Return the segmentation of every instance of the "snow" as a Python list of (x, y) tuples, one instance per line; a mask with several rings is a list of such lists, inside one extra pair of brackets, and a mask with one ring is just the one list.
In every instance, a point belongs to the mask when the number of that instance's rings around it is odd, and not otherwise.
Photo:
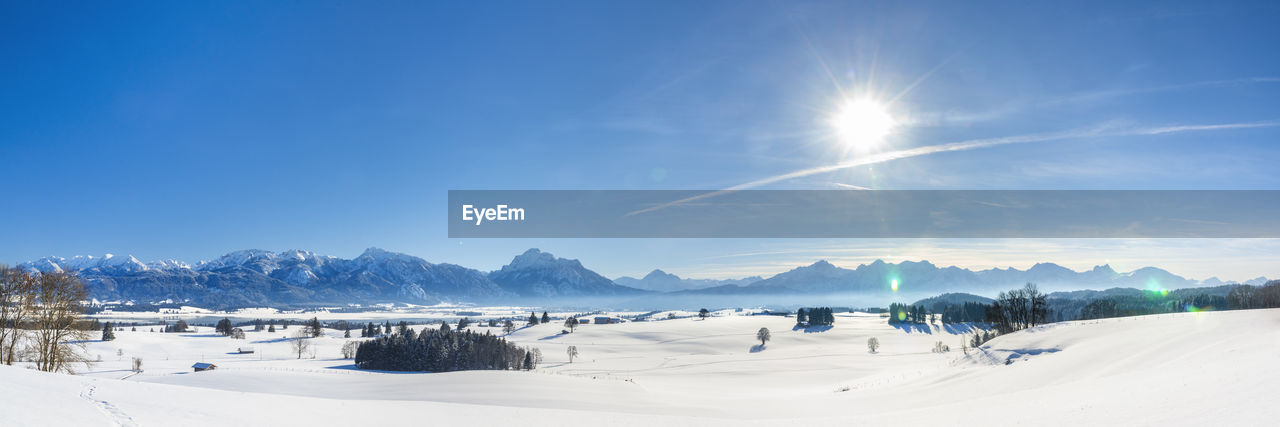
[[(88, 353), (104, 360), (82, 375), (43, 374), (19, 367), (0, 367), (0, 409), (6, 425), (49, 425), (55, 412), (58, 425), (444, 425), (456, 423), (470, 425), (771, 425), (798, 419), (807, 425), (896, 424), (994, 425), (1109, 425), (1266, 424), (1280, 414), (1270, 395), (1280, 374), (1273, 366), (1280, 349), (1280, 310), (1185, 313), (1051, 324), (997, 338), (966, 356), (959, 348), (969, 325), (893, 327), (876, 314), (838, 314), (834, 328), (793, 329), (794, 319), (722, 310), (704, 321), (694, 317), (644, 322), (580, 326), (573, 334), (560, 334), (562, 321), (517, 330), (508, 339), (543, 351), (545, 361), (535, 372), (479, 371), (444, 373), (394, 373), (358, 371), (336, 356), (345, 341), (337, 330), (315, 340), (315, 358), (297, 359), (290, 351), (288, 338), (299, 326), (275, 333), (249, 331), (247, 340), (233, 340), (206, 332), (179, 334), (122, 331), (114, 342), (88, 342)], [(190, 373), (190, 365), (198, 360), (218, 364), (216, 371)], [(761, 348), (754, 335), (761, 326), (770, 328), (773, 339)], [(144, 374), (127, 372), (131, 356), (144, 358)], [(867, 338), (878, 337), (882, 349), (873, 355), (865, 349)], [(940, 355), (928, 351), (939, 340), (953, 349)], [(564, 348), (576, 345), (581, 355), (570, 364)], [(245, 355), (231, 353), (241, 346), (253, 346), (258, 353)], [(497, 328), (474, 327), (476, 331), (500, 334)]]
[(123, 272), (135, 273), (148, 270), (152, 268), (141, 262), (131, 255), (119, 256), (108, 253), (101, 257), (87, 256), (76, 256), (69, 259), (58, 257), (46, 257), (35, 261), (21, 264), (32, 270), (46, 272), (79, 271), (93, 269), (110, 269)]

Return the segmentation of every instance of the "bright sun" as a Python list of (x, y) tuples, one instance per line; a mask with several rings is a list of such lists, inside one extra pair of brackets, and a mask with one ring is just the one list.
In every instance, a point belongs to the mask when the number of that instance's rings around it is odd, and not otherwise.
[(892, 116), (878, 103), (869, 99), (848, 100), (835, 116), (831, 118), (831, 124), (835, 129), (840, 139), (851, 146), (861, 148), (868, 148), (878, 144), (892, 131), (896, 124)]

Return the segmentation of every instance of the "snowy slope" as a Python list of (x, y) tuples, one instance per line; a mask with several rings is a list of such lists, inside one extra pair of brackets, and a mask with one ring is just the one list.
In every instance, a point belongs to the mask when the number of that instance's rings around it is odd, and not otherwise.
[[(558, 322), (518, 330), (509, 339), (543, 350), (546, 362), (535, 372), (378, 373), (352, 370), (348, 361), (335, 358), (344, 340), (336, 330), (317, 340), (316, 358), (299, 360), (290, 355), (285, 333), (252, 332), (245, 342), (211, 335), (119, 332), (117, 341), (89, 343), (90, 355), (102, 355), (104, 361), (83, 376), (50, 375), (0, 366), (0, 414), (23, 408), (58, 408), (62, 425), (112, 425), (122, 413), (138, 425), (224, 425), (228, 424), (355, 425), (375, 421), (388, 425), (517, 423), (521, 425), (771, 425), (801, 418), (807, 426), (893, 423), (963, 425), (1118, 425), (1264, 425), (1280, 413), (1269, 401), (1280, 374), (1273, 367), (1280, 350), (1280, 310), (1187, 313), (1052, 324), (998, 338), (966, 356), (959, 349), (965, 326), (894, 328), (875, 315), (843, 315), (830, 330), (792, 330), (793, 319), (769, 316), (722, 316), (579, 327), (574, 334), (561, 335)], [(146, 372), (121, 381), (130, 356), (145, 359)], [(190, 364), (199, 359), (219, 364), (217, 372), (188, 373)], [(762, 348), (754, 337), (759, 327), (771, 328), (773, 339)], [(877, 354), (868, 353), (864, 342), (874, 335), (883, 345)], [(256, 355), (227, 354), (246, 343), (259, 349)], [(935, 340), (952, 346), (950, 354), (928, 352)], [(582, 353), (571, 365), (563, 351), (571, 344)], [(8, 424), (49, 424), (48, 419), (27, 417)]]

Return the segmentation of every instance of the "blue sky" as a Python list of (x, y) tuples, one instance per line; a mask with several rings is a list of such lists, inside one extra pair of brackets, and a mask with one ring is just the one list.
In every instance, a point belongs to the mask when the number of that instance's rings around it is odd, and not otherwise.
[(915, 157), (772, 182), (761, 188), (1007, 189), (1280, 189), (1280, 54), (1280, 7), (1272, 2), (923, 3), (911, 2), (704, 2), (496, 2), (483, 4), (307, 2), (197, 2), (61, 6), (9, 1), (0, 6), (0, 186), (1, 262), (14, 263), (49, 255), (128, 253), (144, 260), (167, 258), (196, 261), (241, 248), (302, 249), (351, 258), (370, 245), (484, 269), (495, 269), (529, 246), (576, 258), (609, 276), (643, 273), (655, 267), (698, 277), (775, 272), (823, 257), (854, 264), (885, 256), (973, 266), (1028, 266), (1038, 260), (1079, 268), (1115, 259), (1136, 265), (1154, 264), (1190, 276), (1240, 279), (1280, 274), (1280, 243), (1268, 240), (1043, 241), (651, 240), (448, 240), (445, 202), (448, 189), (720, 189), (868, 155), (835, 139), (829, 120), (846, 98), (874, 98), (899, 122), (875, 153), (970, 141), (1026, 141)]

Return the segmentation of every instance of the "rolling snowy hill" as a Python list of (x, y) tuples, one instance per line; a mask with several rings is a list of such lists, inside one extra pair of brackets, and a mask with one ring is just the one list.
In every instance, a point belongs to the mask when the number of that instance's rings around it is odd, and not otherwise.
[[(350, 361), (335, 358), (343, 340), (335, 330), (316, 340), (316, 358), (295, 359), (284, 333), (251, 332), (244, 342), (204, 333), (174, 334), (123, 331), (115, 342), (89, 342), (89, 353), (104, 360), (83, 376), (38, 373), (15, 366), (0, 366), (0, 409), (7, 425), (362, 425), (572, 425), (775, 425), (782, 422), (810, 425), (888, 424), (1003, 425), (1267, 425), (1279, 414), (1270, 392), (1280, 375), (1272, 366), (1280, 349), (1280, 309), (1171, 314), (1051, 324), (999, 337), (965, 356), (959, 346), (970, 326), (893, 327), (875, 315), (838, 315), (835, 327), (824, 331), (793, 329), (794, 319), (718, 312), (713, 318), (582, 326), (573, 334), (561, 335), (556, 323), (520, 329), (508, 338), (518, 344), (539, 348), (547, 359), (537, 371), (476, 371), (443, 373), (382, 373), (350, 370)], [(189, 364), (200, 359), (219, 365), (215, 372), (190, 373)], [(124, 370), (134, 355), (145, 359), (145, 373), (134, 375)], [(772, 330), (773, 339), (761, 347), (754, 332), (762, 326)], [(883, 343), (878, 353), (868, 353), (864, 342), (874, 336)], [(233, 354), (233, 349), (246, 343), (257, 347), (256, 355)], [(571, 344), (580, 350), (580, 358), (569, 364), (564, 349)], [(937, 340), (952, 345), (949, 353), (928, 351)]]

